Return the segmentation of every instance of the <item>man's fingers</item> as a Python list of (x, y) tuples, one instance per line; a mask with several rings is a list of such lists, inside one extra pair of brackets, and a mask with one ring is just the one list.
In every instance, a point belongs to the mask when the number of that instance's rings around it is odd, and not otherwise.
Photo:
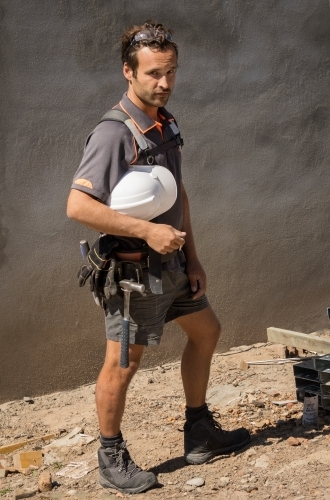
[(189, 278), (190, 286), (192, 294), (192, 299), (196, 299), (202, 296), (206, 291), (206, 282), (207, 282), (205, 273), (201, 265), (197, 259), (191, 261), (187, 260), (186, 265), (186, 272)]
[(182, 238), (177, 238), (165, 249), (169, 252), (173, 252), (174, 250), (178, 250), (182, 248), (182, 247), (185, 243), (185, 240)]
[(170, 226), (165, 225), (161, 225), (157, 228), (157, 224), (154, 224), (153, 232), (150, 238), (147, 239), (148, 244), (155, 250), (164, 255), (164, 254), (172, 252), (175, 250), (177, 250), (185, 244), (185, 239), (186, 233), (177, 230)]
[(190, 287), (192, 292), (197, 292), (197, 291), (199, 287), (198, 279), (195, 277), (191, 277), (189, 278), (190, 280)]
[(186, 234), (185, 232), (180, 232), (175, 230), (175, 234), (176, 236), (175, 241), (179, 246), (183, 246), (185, 242), (185, 238)]
[(183, 246), (185, 243), (185, 239), (183, 238), (176, 238), (175, 243), (177, 246), (174, 248), (177, 249), (181, 250)]
[(206, 287), (205, 284), (201, 278), (197, 277), (193, 278), (195, 279), (190, 279), (190, 283), (192, 294), (192, 298), (193, 300), (198, 298), (202, 296), (205, 292), (206, 291)]
[(192, 295), (192, 300), (195, 300), (201, 297), (204, 293), (202, 290), (198, 290), (198, 292)]
[(174, 230), (175, 233), (177, 237), (181, 238), (185, 238), (186, 234), (186, 232), (182, 232), (177, 230)]

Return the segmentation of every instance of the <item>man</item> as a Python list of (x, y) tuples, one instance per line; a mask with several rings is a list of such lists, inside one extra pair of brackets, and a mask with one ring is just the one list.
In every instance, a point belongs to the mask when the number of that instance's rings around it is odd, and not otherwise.
[[(100, 483), (126, 493), (139, 493), (158, 483), (154, 473), (141, 470), (130, 457), (120, 429), (128, 386), (139, 366), (145, 345), (159, 345), (165, 321), (175, 320), (187, 335), (187, 343), (182, 356), (181, 372), (186, 401), (186, 422), (184, 428), (184, 451), (186, 462), (199, 465), (214, 456), (244, 447), (251, 440), (248, 431), (243, 428), (233, 431), (224, 431), (209, 411), (205, 401), (211, 361), (220, 333), (220, 325), (205, 296), (206, 277), (196, 253), (191, 225), (188, 200), (181, 178), (180, 162), (181, 149), (178, 144), (155, 155), (155, 163), (172, 171), (178, 187), (177, 199), (171, 209), (151, 221), (140, 220), (114, 211), (105, 204), (114, 186), (131, 165), (142, 165), (146, 163), (131, 132), (124, 123), (108, 121), (99, 124), (89, 136), (82, 161), (75, 176), (68, 202), (68, 216), (99, 232), (115, 236), (126, 251), (125, 259), (135, 261), (141, 258), (141, 253), (133, 252), (143, 244), (165, 257), (162, 266), (163, 295), (151, 293), (148, 283), (148, 269), (143, 270), (147, 296), (142, 298), (137, 292), (131, 296), (131, 331), (129, 351), (129, 368), (120, 368), (121, 321), (123, 310), (123, 299), (121, 291), (108, 302), (105, 311), (107, 346), (105, 361), (96, 385), (96, 401), (99, 421), (101, 447), (99, 451)], [(177, 66), (178, 48), (172, 37), (172, 32), (161, 25), (148, 20), (143, 26), (134, 26), (124, 33), (122, 40), (123, 73), (128, 83), (128, 90), (116, 108), (125, 111), (131, 118), (151, 149), (161, 145), (173, 138), (172, 128), (173, 118), (164, 108), (174, 88)], [(123, 258), (119, 250), (116, 258)]]

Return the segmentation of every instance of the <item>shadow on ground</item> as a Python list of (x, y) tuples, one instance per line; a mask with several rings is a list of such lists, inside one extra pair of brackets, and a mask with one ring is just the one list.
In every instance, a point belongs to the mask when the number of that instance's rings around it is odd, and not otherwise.
[[(325, 436), (330, 434), (330, 429), (326, 429), (311, 427), (305, 427), (296, 424), (296, 419), (292, 419), (287, 421), (281, 421), (275, 426), (270, 425), (260, 430), (255, 434), (252, 434), (250, 443), (245, 447), (230, 454), (218, 455), (207, 462), (210, 463), (214, 463), (232, 456), (236, 456), (246, 452), (249, 448), (257, 446), (259, 447), (263, 446), (267, 447), (273, 444), (271, 440), (278, 439), (278, 442), (282, 442), (293, 436), (297, 438), (313, 439), (317, 436)], [(193, 467), (195, 466), (187, 464), (183, 456), (178, 456), (167, 460), (154, 467), (149, 470), (157, 475), (166, 473), (170, 473), (190, 466)]]

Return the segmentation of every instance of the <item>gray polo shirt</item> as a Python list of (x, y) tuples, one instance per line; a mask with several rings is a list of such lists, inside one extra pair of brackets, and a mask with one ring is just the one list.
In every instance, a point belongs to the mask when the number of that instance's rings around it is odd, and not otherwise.
[[(140, 149), (128, 127), (123, 123), (111, 121), (106, 121), (97, 125), (87, 139), (82, 160), (74, 176), (72, 188), (82, 191), (93, 196), (104, 203), (119, 180), (128, 170), (129, 166), (146, 164)], [(144, 136), (149, 148), (153, 148), (173, 139), (173, 132), (169, 126), (175, 118), (163, 108), (159, 108), (159, 121), (155, 122), (142, 111), (124, 94), (120, 103), (114, 107), (127, 113)], [(165, 167), (171, 171), (177, 183), (178, 189), (177, 199), (171, 209), (151, 221), (155, 223), (169, 224), (176, 229), (181, 230), (182, 226), (181, 168), (181, 152), (178, 146), (155, 155), (155, 164)], [(118, 238), (126, 249), (140, 248), (144, 242), (136, 238)]]

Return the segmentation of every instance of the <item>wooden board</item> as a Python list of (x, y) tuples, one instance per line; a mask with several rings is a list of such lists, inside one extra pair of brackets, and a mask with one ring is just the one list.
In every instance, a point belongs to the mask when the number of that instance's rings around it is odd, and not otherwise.
[(13, 458), (14, 466), (18, 469), (25, 469), (29, 467), (31, 465), (39, 467), (42, 463), (42, 452), (40, 451), (31, 451), (29, 452), (20, 452), (14, 455)]
[(268, 341), (307, 350), (311, 352), (315, 352), (325, 354), (330, 354), (330, 338), (326, 338), (314, 336), (298, 332), (272, 327), (267, 328), (267, 333)]
[(54, 434), (50, 434), (48, 435), (42, 436), (15, 443), (7, 445), (0, 447), (0, 453), (3, 454), (11, 453), (11, 452), (21, 448), (27, 445), (27, 444), (36, 442), (40, 440), (46, 441), (52, 439), (56, 436)]

